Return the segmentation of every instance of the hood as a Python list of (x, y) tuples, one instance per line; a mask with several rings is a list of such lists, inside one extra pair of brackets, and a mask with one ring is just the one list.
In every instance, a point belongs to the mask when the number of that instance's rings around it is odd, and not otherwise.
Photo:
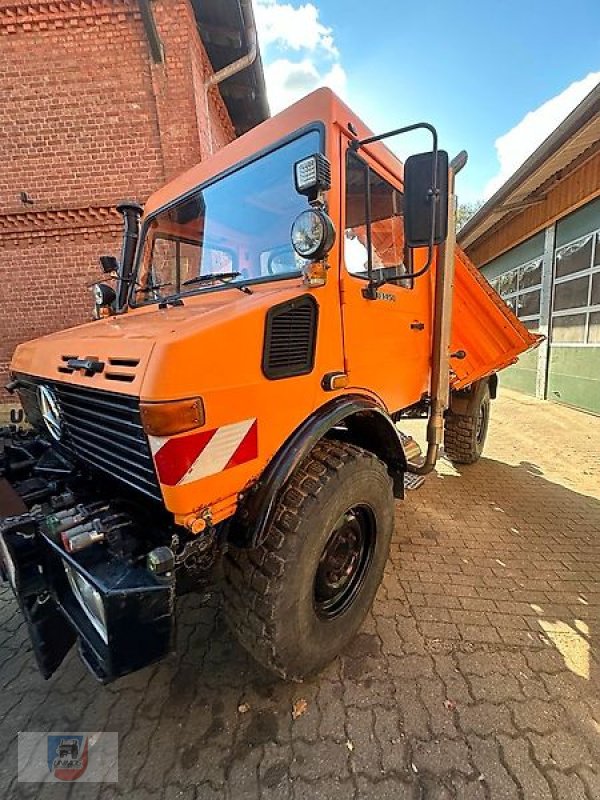
[[(11, 365), (11, 372), (139, 396), (146, 371), (155, 345), (168, 346), (180, 340), (187, 340), (198, 332), (223, 320), (244, 313), (265, 302), (266, 296), (283, 291), (283, 284), (253, 287), (253, 295), (247, 295), (234, 288), (183, 297), (183, 306), (169, 306), (161, 310), (156, 303), (121, 314), (57, 332), (19, 345), (14, 354)], [(73, 359), (92, 359), (102, 364), (102, 370), (88, 375), (83, 368), (74, 368)]]

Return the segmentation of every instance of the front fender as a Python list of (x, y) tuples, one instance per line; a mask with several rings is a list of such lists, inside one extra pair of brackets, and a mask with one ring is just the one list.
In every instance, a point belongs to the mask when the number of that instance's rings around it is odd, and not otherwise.
[[(335, 398), (311, 414), (290, 436), (271, 460), (258, 481), (241, 501), (229, 527), (228, 540), (238, 547), (257, 547), (264, 539), (274, 516), (278, 500), (295, 469), (319, 441), (327, 435), (334, 435), (373, 452), (385, 463), (394, 482), (395, 497), (403, 497), (403, 477), (407, 462), (402, 442), (394, 423), (385, 410), (371, 398), (361, 395), (342, 395)], [(342, 423), (345, 428), (336, 430)]]

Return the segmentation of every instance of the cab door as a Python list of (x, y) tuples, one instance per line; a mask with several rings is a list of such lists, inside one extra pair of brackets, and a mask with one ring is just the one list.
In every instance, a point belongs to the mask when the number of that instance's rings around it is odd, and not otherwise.
[(414, 280), (410, 278), (382, 285), (373, 300), (366, 297), (368, 260), (370, 251), (374, 278), (399, 277), (414, 270), (404, 247), (403, 222), (403, 199), (399, 180), (361, 151), (359, 155), (343, 147), (342, 171), (345, 176), (345, 195), (342, 199), (341, 292), (346, 367), (351, 386), (371, 390), (381, 398), (391, 413), (418, 401), (429, 386), (432, 294), (430, 273)]

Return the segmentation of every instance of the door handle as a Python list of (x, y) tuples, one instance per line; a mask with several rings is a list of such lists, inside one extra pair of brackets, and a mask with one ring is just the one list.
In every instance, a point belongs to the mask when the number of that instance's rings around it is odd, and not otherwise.
[(414, 321), (410, 324), (410, 328), (413, 330), (418, 330), (420, 331), (424, 329), (425, 325), (423, 322), (416, 320), (418, 321)]

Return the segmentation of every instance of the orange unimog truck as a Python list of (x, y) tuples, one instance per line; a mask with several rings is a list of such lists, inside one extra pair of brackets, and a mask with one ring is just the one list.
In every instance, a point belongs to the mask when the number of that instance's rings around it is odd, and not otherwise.
[[(537, 342), (454, 245), (454, 176), (466, 159), (464, 152), (449, 164), (432, 126), (424, 123), (377, 137), (329, 90), (319, 90), (236, 140), (153, 195), (144, 207), (123, 203), (125, 231), (121, 258), (100, 258), (110, 280), (94, 287), (98, 320), (18, 346), (12, 362), (9, 390), (18, 394), (32, 429), (27, 433), (5, 430), (0, 458), (0, 539), (3, 567), (22, 609), (42, 675), (51, 676), (76, 641), (83, 661), (103, 683), (153, 663), (172, 651), (177, 594), (213, 585), (221, 588), (225, 615), (235, 635), (257, 660), (285, 679), (301, 679), (331, 661), (358, 630), (381, 582), (394, 525), (394, 503), (432, 471), (443, 443), (447, 457), (463, 464), (475, 461), (482, 451), (497, 372)], [(431, 147), (402, 164), (380, 141), (410, 129), (421, 129)], [(403, 417), (428, 417), (426, 452), (401, 431)]]

